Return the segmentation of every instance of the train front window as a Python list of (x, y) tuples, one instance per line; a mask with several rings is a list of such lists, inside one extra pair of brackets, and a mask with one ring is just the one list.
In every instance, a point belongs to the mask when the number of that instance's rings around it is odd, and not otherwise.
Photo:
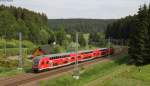
[(40, 59), (35, 59), (33, 63), (34, 66), (38, 66), (39, 60)]

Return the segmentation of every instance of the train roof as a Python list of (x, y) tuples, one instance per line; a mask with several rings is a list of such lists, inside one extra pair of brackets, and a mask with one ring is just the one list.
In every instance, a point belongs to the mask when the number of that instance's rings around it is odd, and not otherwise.
[(90, 52), (94, 50), (82, 50), (78, 52), (81, 53)]
[(99, 50), (104, 50), (108, 48), (106, 48), (99, 48)]
[(43, 57), (48, 57), (49, 58), (62, 56), (69, 55), (70, 53), (71, 52), (67, 53), (58, 53), (56, 54), (44, 55), (37, 56), (33, 59), (39, 59)]
[(60, 56), (69, 55), (70, 53), (71, 52), (67, 53), (61, 53), (48, 55), (43, 55), (46, 57), (55, 57)]
[[(60, 53), (56, 54), (44, 55), (37, 56), (32, 60), (37, 59), (41, 59), (43, 57), (48, 57), (49, 58), (62, 56), (69, 55), (72, 53), (73, 54), (77, 53), (75, 52), (69, 52), (67, 53)], [(94, 51), (92, 50), (83, 50), (79, 51), (79, 53), (84, 53)], [(98, 50), (104, 50), (108, 48), (106, 48), (98, 48)]]

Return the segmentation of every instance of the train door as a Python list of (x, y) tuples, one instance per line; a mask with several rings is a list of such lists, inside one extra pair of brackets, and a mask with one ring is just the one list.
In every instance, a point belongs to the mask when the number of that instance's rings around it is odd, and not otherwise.
[(69, 62), (69, 58), (68, 60), (69, 56), (70, 55), (66, 55), (62, 57), (63, 60), (63, 64), (68, 64)]
[(57, 57), (53, 57), (52, 61), (53, 67), (58, 66), (58, 64)]
[(39, 69), (41, 70), (49, 68), (49, 58), (45, 57), (43, 58), (41, 58), (39, 64)]
[(76, 58), (76, 54), (70, 54), (70, 63), (71, 63), (75, 62)]
[(94, 50), (93, 53), (93, 58), (96, 58), (101, 56), (101, 51), (97, 50)]

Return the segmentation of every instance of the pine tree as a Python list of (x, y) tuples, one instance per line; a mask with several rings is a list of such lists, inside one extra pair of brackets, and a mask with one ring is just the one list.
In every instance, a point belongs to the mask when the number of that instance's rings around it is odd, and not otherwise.
[(140, 29), (142, 29), (141, 32), (142, 30), (141, 34), (142, 32), (141, 36), (143, 39), (144, 43), (144, 47), (143, 48), (142, 47), (143, 51), (141, 51), (144, 63), (145, 64), (149, 63), (149, 57), (150, 59), (149, 55), (150, 51), (149, 53), (149, 34), (148, 30), (149, 26), (148, 21), (149, 21), (148, 16), (148, 9), (146, 5), (144, 5), (143, 8), (140, 9), (138, 13), (140, 13), (138, 15), (138, 19), (139, 19), (142, 24), (143, 22), (143, 28)]
[(148, 49), (147, 52), (148, 53), (147, 60), (149, 64), (150, 62), (150, 42), (149, 44), (150, 40), (150, 5), (149, 3), (148, 14), (148, 18), (147, 16), (148, 22), (148, 40), (147, 45)]
[(148, 60), (147, 60), (149, 57), (149, 50), (148, 46), (149, 42), (148, 29), (148, 23), (147, 21), (148, 13), (146, 5), (142, 6), (144, 7), (139, 8), (138, 14), (137, 18), (139, 18), (135, 21), (134, 28), (134, 29), (131, 36), (130, 41), (130, 45), (129, 52), (130, 56), (134, 62), (135, 64), (139, 65), (148, 63)]

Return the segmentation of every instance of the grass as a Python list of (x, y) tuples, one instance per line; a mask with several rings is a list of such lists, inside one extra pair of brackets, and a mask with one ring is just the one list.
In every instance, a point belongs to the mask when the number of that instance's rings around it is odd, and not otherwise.
[[(97, 84), (92, 86), (150, 86), (150, 65), (146, 65), (142, 67), (141, 67), (139, 71), (139, 67), (133, 66), (127, 71), (123, 71), (115, 76), (109, 76), (112, 78), (108, 79), (106, 80), (108, 81), (105, 81), (102, 83), (97, 82)], [(128, 66), (126, 65), (125, 67), (126, 69), (132, 66)]]
[(14, 75), (25, 73), (24, 70), (20, 70), (16, 68), (2, 68), (1, 66), (0, 71), (0, 77), (15, 76)]
[(0, 77), (3, 77), (14, 76), (18, 74), (21, 74), (33, 71), (31, 70), (32, 66), (32, 62), (27, 60), (27, 59), (24, 60), (23, 69), (22, 70), (17, 68), (18, 67), (13, 67), (7, 68), (9, 67), (5, 68), (7, 67), (0, 67)]
[(84, 72), (80, 74), (80, 79), (78, 80), (73, 79), (72, 74), (72, 73), (61, 75), (63, 76), (55, 78), (45, 81), (41, 81), (39, 82), (40, 86), (150, 86), (150, 65), (147, 65), (140, 68), (141, 71), (139, 71), (139, 67), (138, 67), (131, 65), (127, 65), (122, 62), (127, 61), (126, 57), (127, 58), (128, 57), (127, 54), (124, 54), (119, 57), (125, 57), (113, 61), (107, 62), (100, 62), (92, 66), (87, 68), (88, 69), (84, 69)]

